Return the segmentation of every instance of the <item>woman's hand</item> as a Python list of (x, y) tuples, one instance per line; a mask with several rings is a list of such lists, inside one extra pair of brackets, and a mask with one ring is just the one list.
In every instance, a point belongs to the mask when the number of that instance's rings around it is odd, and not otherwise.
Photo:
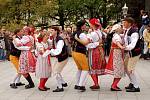
[(119, 48), (124, 49), (125, 49), (125, 46), (122, 46)]

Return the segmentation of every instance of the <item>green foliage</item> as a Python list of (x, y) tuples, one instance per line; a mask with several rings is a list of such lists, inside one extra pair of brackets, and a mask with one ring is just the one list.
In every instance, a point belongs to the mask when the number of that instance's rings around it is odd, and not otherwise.
[(80, 19), (83, 18), (90, 18), (95, 17), (100, 18), (98, 17), (103, 16), (105, 20), (106, 21), (110, 21), (108, 20), (118, 18), (118, 14), (120, 13), (122, 9), (121, 8), (126, 0), (0, 0), (0, 26), (3, 25), (14, 22), (14, 23), (18, 24), (22, 23), (26, 24), (25, 23), (29, 24), (30, 23), (36, 23), (45, 24), (51, 20), (57, 20), (60, 25), (62, 26), (65, 24), (70, 24), (74, 23)]

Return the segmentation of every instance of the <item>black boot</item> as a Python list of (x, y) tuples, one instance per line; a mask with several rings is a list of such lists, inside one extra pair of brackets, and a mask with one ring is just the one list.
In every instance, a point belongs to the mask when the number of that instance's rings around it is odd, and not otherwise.
[(27, 85), (25, 85), (25, 89), (28, 89), (36, 87), (35, 86), (29, 73), (27, 77), (26, 76), (26, 80), (27, 80), (29, 84)]

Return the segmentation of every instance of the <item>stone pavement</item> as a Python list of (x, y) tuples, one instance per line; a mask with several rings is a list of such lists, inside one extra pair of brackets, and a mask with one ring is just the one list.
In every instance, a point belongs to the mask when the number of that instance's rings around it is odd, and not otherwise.
[[(66, 89), (65, 87), (65, 91), (60, 93), (53, 93), (52, 90), (56, 88), (56, 82), (53, 76), (48, 81), (46, 86), (51, 88), (51, 90), (50, 91), (42, 92), (37, 89), (38, 83), (39, 80), (36, 78), (34, 74), (32, 74), (33, 79), (35, 83), (36, 87), (28, 90), (24, 89), (24, 86), (20, 87), (17, 89), (11, 89), (9, 86), (9, 84), (14, 77), (15, 75), (15, 71), (10, 62), (6, 61), (2, 62), (0, 62), (0, 100), (150, 100), (150, 61), (148, 61), (140, 60), (138, 64), (137, 63), (136, 71), (141, 88), (141, 92), (139, 93), (127, 93), (124, 88), (129, 82), (128, 78), (126, 77), (122, 79), (119, 85), (123, 90), (124, 91), (116, 92), (111, 92), (110, 90), (110, 86), (112, 82), (113, 78), (112, 76), (108, 75), (98, 77), (101, 79), (100, 82), (101, 89), (98, 91), (91, 91), (89, 88), (90, 85), (92, 85), (92, 81), (90, 77), (90, 75), (87, 79), (86, 85), (87, 91), (85, 92), (80, 92), (76, 90), (73, 89), (75, 84), (75, 78), (76, 70), (77, 72), (76, 66), (72, 58), (70, 58), (68, 63), (63, 72), (64, 79), (67, 81), (69, 86)], [(25, 80), (22, 76), (21, 81), (27, 84), (26, 80)], [(52, 57), (52, 63), (56, 62), (55, 61)]]

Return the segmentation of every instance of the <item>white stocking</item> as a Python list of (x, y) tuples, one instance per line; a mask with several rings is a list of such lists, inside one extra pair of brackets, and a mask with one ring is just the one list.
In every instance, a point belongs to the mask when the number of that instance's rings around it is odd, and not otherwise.
[(88, 71), (83, 71), (82, 70), (81, 75), (79, 83), (79, 86), (85, 86), (85, 81), (88, 74)]

